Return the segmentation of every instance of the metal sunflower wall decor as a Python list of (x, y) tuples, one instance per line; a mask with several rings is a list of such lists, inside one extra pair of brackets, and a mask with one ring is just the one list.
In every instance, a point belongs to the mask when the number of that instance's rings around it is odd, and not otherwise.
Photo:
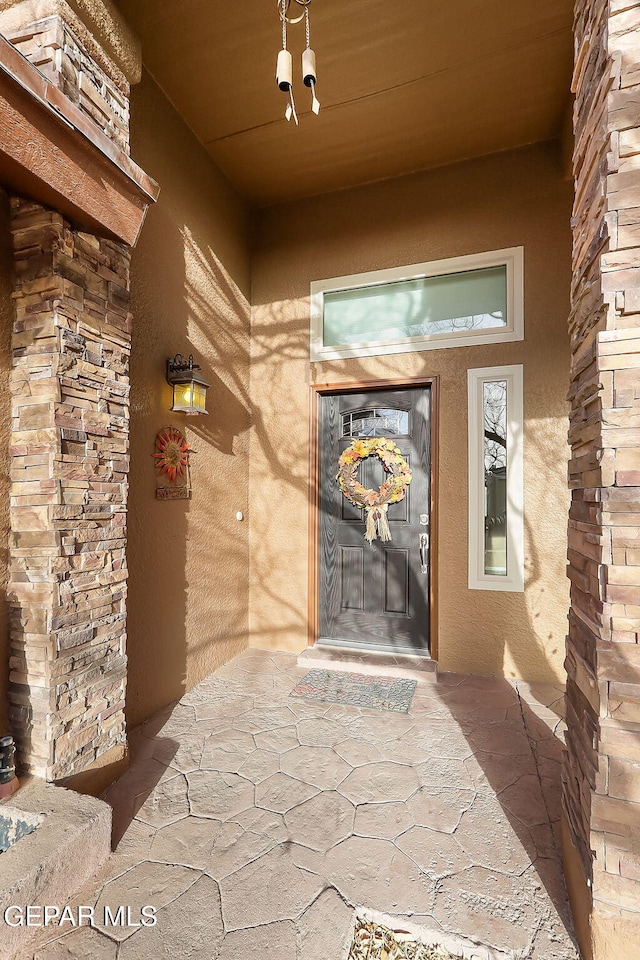
[(289, 16), (291, 0), (276, 0), (282, 27), (282, 49), (277, 56), (276, 81), (280, 90), (288, 94), (288, 100), (285, 111), (285, 117), (289, 122), (292, 118), (298, 126), (298, 118), (296, 110), (293, 89), (293, 58), (288, 46), (288, 26), (297, 24), (304, 21), (305, 27), (305, 48), (302, 55), (302, 77), (304, 85), (312, 90), (312, 112), (318, 115), (321, 106), (316, 94), (317, 73), (315, 53), (311, 47), (310, 38), (310, 26), (309, 7), (312, 0), (295, 0), (295, 3), (304, 8), (302, 13), (298, 17)]
[(157, 433), (155, 440), (155, 450), (153, 454), (156, 468), (156, 498), (162, 500), (190, 499), (191, 491), (189, 463), (189, 455), (191, 451), (182, 432), (171, 426), (166, 426)]

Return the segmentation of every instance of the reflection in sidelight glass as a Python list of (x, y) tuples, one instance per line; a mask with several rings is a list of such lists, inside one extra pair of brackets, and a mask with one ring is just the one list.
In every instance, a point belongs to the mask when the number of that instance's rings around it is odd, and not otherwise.
[(490, 575), (507, 576), (507, 385), (506, 380), (484, 381), (483, 387), (484, 469), (484, 573)]

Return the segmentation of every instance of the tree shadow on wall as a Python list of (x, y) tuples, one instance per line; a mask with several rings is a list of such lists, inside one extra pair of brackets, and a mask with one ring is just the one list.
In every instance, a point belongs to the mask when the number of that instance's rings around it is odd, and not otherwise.
[[(286, 371), (288, 363), (308, 356), (308, 336), (298, 331), (296, 322), (285, 319), (275, 304), (272, 309), (267, 337), (262, 337), (260, 330), (251, 329), (251, 343), (249, 316), (246, 328), (234, 321), (242, 309), (239, 293), (210, 248), (206, 254), (194, 248), (194, 240), (187, 234), (184, 240), (202, 276), (208, 278), (210, 294), (207, 298), (202, 287), (193, 282), (187, 283), (187, 300), (190, 306), (194, 345), (201, 344), (204, 358), (203, 373), (212, 382), (211, 409), (217, 423), (213, 428), (201, 418), (192, 426), (197, 436), (215, 436), (215, 430), (224, 432), (224, 449), (229, 450), (230, 433), (234, 423), (239, 433), (251, 427), (253, 438), (252, 449), (283, 488), (282, 496), (286, 499), (289, 489), (306, 495), (307, 485), (306, 461), (293, 444), (272, 442), (270, 426), (274, 418), (284, 413), (297, 424), (301, 418), (307, 423), (306, 409), (302, 409), (288, 388)], [(251, 406), (248, 370), (249, 362), (258, 369), (268, 367), (269, 382), (279, 384), (285, 394), (279, 398), (276, 408), (270, 408), (268, 403)], [(228, 412), (225, 406), (228, 398), (231, 404)], [(212, 311), (215, 317), (215, 323), (210, 322)]]
[[(211, 249), (197, 242), (187, 227), (174, 221), (171, 207), (158, 204), (150, 213), (132, 263), (133, 344), (131, 366), (131, 464), (129, 510), (129, 637), (128, 722), (134, 727), (161, 708), (179, 698), (185, 690), (246, 645), (248, 570), (247, 525), (236, 522), (236, 509), (246, 511), (248, 475), (248, 379), (249, 323), (248, 306)], [(158, 430), (169, 424), (183, 431), (191, 449), (192, 499), (163, 502), (155, 499), (154, 438)], [(170, 411), (172, 390), (165, 380), (166, 359), (178, 353), (192, 355), (211, 385), (207, 400), (209, 415), (192, 417)]]
[(139, 242), (132, 256), (131, 279), (133, 323), (130, 374), (131, 390), (130, 459), (127, 554), (129, 573), (128, 598), (128, 638), (127, 717), (129, 728), (134, 727), (164, 705), (180, 697), (186, 677), (186, 553), (190, 500), (164, 502), (156, 500), (156, 482), (153, 456), (155, 433), (168, 424), (179, 425), (170, 410), (170, 388), (165, 382), (164, 366), (167, 358), (177, 352), (187, 340), (188, 315), (182, 294), (184, 253), (180, 236), (161, 204), (151, 209)]

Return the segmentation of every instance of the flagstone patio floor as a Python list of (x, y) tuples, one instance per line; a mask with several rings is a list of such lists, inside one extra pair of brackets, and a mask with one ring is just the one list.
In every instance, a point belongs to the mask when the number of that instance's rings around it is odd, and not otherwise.
[(305, 673), (291, 653), (247, 650), (131, 735), (132, 767), (105, 796), (113, 806), (116, 849), (101, 873), (76, 897), (75, 905), (130, 905), (135, 921), (143, 904), (158, 908), (156, 927), (60, 928), (35, 953), (36, 960), (243, 960), (248, 957), (288, 960), (345, 960), (358, 906), (419, 926), (489, 945), (507, 956), (537, 960), (577, 960), (559, 853), (561, 724), (562, 689), (452, 674), (429, 675), (419, 683), (408, 714), (289, 697)]

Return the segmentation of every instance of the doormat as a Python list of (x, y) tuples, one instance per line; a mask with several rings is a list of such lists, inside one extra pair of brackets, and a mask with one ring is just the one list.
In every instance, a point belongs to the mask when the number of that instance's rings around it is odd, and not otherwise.
[(415, 939), (409, 934), (397, 933), (377, 923), (359, 920), (356, 924), (352, 945), (347, 960), (466, 960), (462, 955), (451, 953), (442, 946), (425, 944)]
[(293, 690), (290, 696), (326, 702), (340, 703), (380, 710), (402, 713), (408, 713), (418, 681), (412, 679), (365, 675), (351, 672), (335, 671), (316, 668), (309, 671)]

